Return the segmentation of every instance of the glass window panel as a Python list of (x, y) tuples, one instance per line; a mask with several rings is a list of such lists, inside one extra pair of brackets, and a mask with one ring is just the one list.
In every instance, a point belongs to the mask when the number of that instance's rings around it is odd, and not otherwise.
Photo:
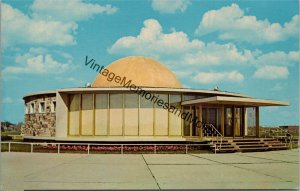
[(92, 110), (93, 108), (93, 94), (82, 94), (82, 110)]
[[(173, 135), (176, 136), (181, 135), (181, 130), (182, 132), (181, 125), (182, 121), (180, 116), (178, 116), (179, 111), (175, 113), (171, 112), (170, 111), (169, 118), (170, 116), (169, 123), (170, 121), (169, 128), (169, 135)], [(179, 94), (170, 94), (169, 105), (170, 103), (170, 108), (174, 107), (179, 110), (181, 110), (181, 95)], [(173, 111), (172, 109), (171, 111)]]
[(192, 125), (192, 135), (190, 136), (196, 136), (197, 134), (197, 129), (196, 125), (197, 125), (195, 120), (194, 119), (196, 119), (197, 115), (197, 110), (195, 106), (192, 106), (192, 108), (191, 112), (192, 116), (191, 119), (193, 119)]
[(39, 105), (39, 113), (44, 113), (45, 111), (45, 102), (40, 102)]
[(76, 94), (74, 95), (70, 95), (70, 111), (79, 111), (80, 107), (80, 94)]
[(181, 95), (179, 94), (170, 94), (170, 102), (169, 100), (170, 105), (175, 107), (176, 108), (180, 108), (181, 106)]
[(245, 124), (246, 122), (247, 128), (245, 130), (245, 135), (251, 136), (255, 136), (256, 134), (256, 113), (255, 115), (256, 108), (254, 107), (248, 107), (250, 108), (246, 108), (246, 119)]
[(95, 101), (96, 101), (95, 105), (95, 109), (107, 109), (108, 107), (108, 94), (96, 94)]
[(125, 103), (124, 104), (125, 108), (138, 108), (138, 94), (124, 94), (125, 97), (124, 98)]
[(33, 113), (35, 113), (35, 104), (34, 103), (30, 103), (30, 111), (31, 115)]
[(93, 135), (93, 94), (82, 94), (82, 112), (81, 116), (82, 120), (81, 119), (82, 125), (82, 135)]
[(108, 125), (108, 94), (96, 94), (95, 97), (95, 102), (96, 100), (95, 107), (95, 134), (98, 135), (107, 135)]
[(125, 100), (124, 107), (125, 105), (124, 112), (124, 134), (127, 135), (133, 135), (137, 136), (138, 134), (138, 104), (138, 94), (124, 94), (124, 102)]
[(158, 98), (155, 105), (155, 135), (162, 135), (167, 136), (168, 134), (168, 110), (163, 108), (163, 104), (162, 106), (157, 105), (158, 101), (158, 100), (162, 100), (161, 103), (168, 103), (168, 94), (156, 94), (155, 96)]
[(118, 109), (123, 108), (123, 94), (110, 94), (110, 108), (113, 108)]
[(123, 94), (110, 94), (110, 131), (110, 135), (122, 135), (123, 117)]
[(142, 136), (152, 136), (154, 132), (153, 133), (154, 120), (153, 107), (154, 105), (152, 101), (150, 100), (148, 100), (141, 96), (140, 98), (140, 102), (139, 119), (139, 135)]
[[(183, 123), (184, 125), (183, 127), (184, 131), (183, 129), (184, 133), (184, 136), (190, 136), (190, 120), (182, 120), (184, 121)], [(189, 106), (185, 106), (183, 110), (184, 113), (187, 113), (187, 116), (190, 112), (190, 108)]]
[[(157, 94), (155, 96), (157, 97), (156, 102), (154, 98), (153, 101), (154, 103), (155, 101), (155, 107), (158, 108), (163, 108), (163, 104), (166, 103), (170, 102), (168, 100), (168, 94)], [(161, 100), (163, 101), (160, 101), (160, 104), (161, 106), (158, 105), (158, 101)]]
[(194, 95), (188, 94), (184, 94), (183, 97), (183, 101), (191, 100), (196, 99), (196, 96)]
[(56, 101), (52, 101), (51, 106), (51, 112), (56, 112)]
[(233, 136), (233, 128), (232, 113), (232, 108), (225, 108), (225, 136)]
[(143, 108), (153, 108), (153, 104), (154, 105), (152, 101), (150, 100), (152, 99), (147, 100), (146, 98), (141, 96), (140, 99), (140, 107)]
[(208, 123), (207, 116), (207, 108), (204, 108), (203, 106), (202, 111), (202, 121), (205, 125), (206, 124)]
[(221, 113), (221, 108), (217, 108), (218, 112), (217, 110), (217, 127), (216, 127), (221, 134), (221, 117), (222, 111)]
[(70, 95), (69, 100), (70, 98), (70, 104), (69, 121), (69, 135), (78, 135), (80, 134), (79, 130), (79, 126), (80, 108), (80, 94), (73, 94), (75, 95)]
[(241, 116), (242, 114), (242, 109), (240, 108), (234, 108), (235, 115), (234, 116), (234, 120), (235, 120), (234, 124), (235, 128), (234, 126), (235, 130), (235, 136), (241, 136), (241, 132), (242, 120)]

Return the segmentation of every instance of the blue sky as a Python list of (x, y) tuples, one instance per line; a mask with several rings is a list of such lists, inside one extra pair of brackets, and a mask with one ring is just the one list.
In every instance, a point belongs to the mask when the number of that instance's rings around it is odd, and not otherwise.
[(216, 85), (222, 90), (246, 94), (257, 98), (268, 99), (289, 100), (290, 107), (267, 107), (261, 109), (261, 125), (295, 125), (299, 123), (298, 99), (299, 53), (299, 18), (298, 1), (294, 0), (236, 1), (224, 1), (160, 0), (100, 1), (62, 0), (7, 1), (2, 1), (1, 11), (2, 15), (2, 72), (2, 120), (8, 120), (14, 122), (24, 121), (24, 104), (22, 98), (27, 93), (71, 87), (82, 87), (87, 82), (92, 82), (96, 76), (95, 72), (84, 66), (85, 56), (93, 57), (100, 65), (106, 65), (120, 58), (130, 55), (142, 55), (150, 57), (163, 63), (175, 73), (184, 87), (199, 89), (213, 89)]

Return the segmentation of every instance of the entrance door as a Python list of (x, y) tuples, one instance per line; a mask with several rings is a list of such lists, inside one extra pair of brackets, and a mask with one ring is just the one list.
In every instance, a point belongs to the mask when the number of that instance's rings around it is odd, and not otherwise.
[(235, 107), (234, 110), (234, 128), (235, 136), (241, 136), (243, 135), (242, 130), (243, 128), (242, 127), (243, 123), (242, 118), (242, 108), (238, 107)]
[[(192, 128), (191, 132), (192, 136), (198, 136), (197, 125), (196, 120), (193, 120), (192, 124)], [(193, 115), (193, 116), (198, 118), (198, 108), (197, 110), (196, 106), (192, 106), (191, 111)]]
[(198, 110), (197, 111), (196, 106), (184, 106), (183, 109), (184, 113), (188, 114), (189, 117), (189, 115), (194, 116), (191, 118), (186, 119), (188, 120), (183, 120), (184, 129), (183, 130), (184, 136), (199, 136), (198, 133), (197, 129), (197, 125), (196, 120), (192, 120), (192, 121), (190, 120), (194, 118), (193, 117), (199, 117), (197, 116)]
[(207, 111), (208, 117), (207, 115), (208, 121), (209, 123), (216, 127), (217, 127), (217, 109), (215, 108), (208, 108), (208, 113)]
[(221, 130), (221, 120), (220, 109), (216, 107), (203, 107), (202, 112), (202, 119), (205, 124), (211, 124), (217, 129), (218, 129), (219, 133)]
[(244, 132), (243, 134), (243, 108), (241, 107), (225, 107), (225, 129), (225, 133), (224, 131), (225, 136), (233, 137), (234, 136), (236, 137), (243, 136)]
[[(191, 124), (190, 126), (190, 121), (188, 120), (183, 120), (183, 135), (186, 136), (191, 136), (190, 130)], [(183, 108), (183, 112), (189, 114), (190, 110), (190, 106), (184, 106)]]
[(231, 107), (225, 107), (225, 113), (224, 111), (225, 117), (225, 133), (224, 131), (225, 136), (229, 136), (232, 137), (233, 135), (233, 108)]

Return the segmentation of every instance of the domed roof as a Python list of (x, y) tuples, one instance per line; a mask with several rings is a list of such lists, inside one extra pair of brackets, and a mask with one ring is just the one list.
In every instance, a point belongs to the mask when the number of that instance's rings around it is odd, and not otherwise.
[[(181, 88), (180, 82), (179, 82), (174, 74), (167, 68), (162, 64), (152, 59), (141, 56), (129, 56), (131, 57), (126, 57), (118, 60), (110, 64), (106, 68), (109, 72), (113, 72), (116, 76), (120, 76), (121, 78), (126, 77), (126, 82), (132, 79), (132, 84), (142, 87), (156, 87), (177, 88)], [(98, 74), (98, 75), (93, 83), (92, 87), (120, 87), (123, 85), (120, 83), (116, 83), (115, 80), (111, 81), (108, 81), (106, 76), (102, 75), (103, 74)]]

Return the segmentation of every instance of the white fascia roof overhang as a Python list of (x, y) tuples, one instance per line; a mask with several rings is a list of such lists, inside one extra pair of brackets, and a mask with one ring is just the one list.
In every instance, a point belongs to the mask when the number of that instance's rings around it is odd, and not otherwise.
[(233, 105), (252, 106), (289, 106), (289, 102), (287, 101), (272, 100), (260, 99), (249, 98), (237, 97), (220, 96), (217, 96), (213, 97), (205, 98), (201, 99), (197, 99), (185, 101), (182, 102), (181, 105), (185, 105), (202, 104), (216, 104)]

